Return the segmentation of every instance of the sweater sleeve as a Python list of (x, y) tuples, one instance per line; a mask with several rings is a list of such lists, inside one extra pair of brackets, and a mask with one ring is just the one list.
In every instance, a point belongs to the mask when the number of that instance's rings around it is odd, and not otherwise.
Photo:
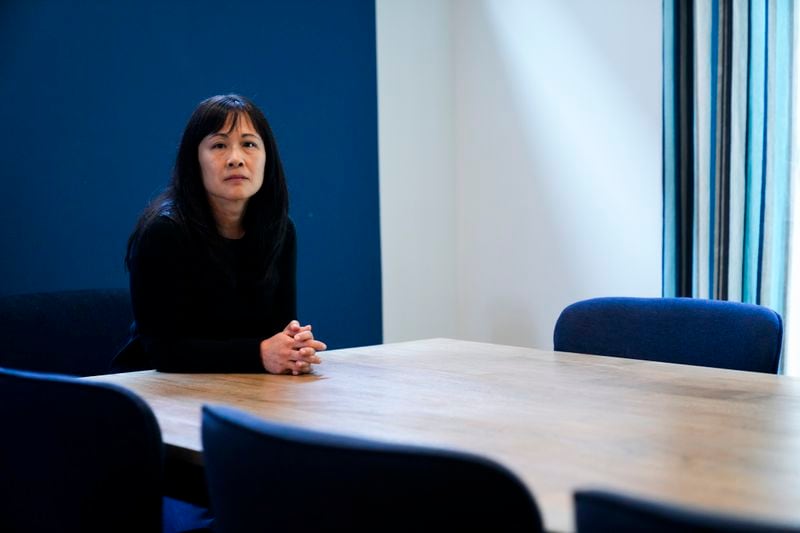
[(130, 286), (134, 314), (144, 350), (159, 371), (174, 372), (263, 372), (259, 347), (261, 338), (238, 338), (226, 339), (208, 338), (201, 336), (197, 322), (195, 296), (203, 287), (194, 286), (184, 270), (192, 259), (187, 240), (178, 225), (165, 217), (160, 217), (147, 228), (136, 245), (130, 267)]

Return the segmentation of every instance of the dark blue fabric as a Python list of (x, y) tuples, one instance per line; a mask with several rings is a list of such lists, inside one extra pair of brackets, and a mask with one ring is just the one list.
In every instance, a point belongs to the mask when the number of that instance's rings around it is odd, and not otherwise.
[(152, 411), (142, 400), (127, 390), (111, 385), (83, 381), (73, 378), (0, 369), (0, 509), (0, 532), (157, 532), (162, 528), (162, 468), (163, 454), (160, 430)]
[(541, 521), (535, 501), (515, 475), (495, 462), (476, 456), (444, 450), (387, 444), (300, 429), (255, 418), (230, 408), (205, 406), (202, 431), (205, 464), (217, 531), (221, 533), (325, 531), (520, 531), (535, 532), (541, 530)]
[(735, 302), (685, 298), (617, 298), (591, 299), (575, 303), (563, 310), (556, 323), (554, 334), (554, 350), (559, 351), (612, 356), (770, 373), (777, 373), (782, 339), (782, 321), (780, 315), (766, 307)]
[(82, 376), (95, 375), (109, 373), (112, 359), (128, 338), (132, 315), (129, 293), (127, 289), (90, 289), (13, 295), (0, 297), (0, 367)]
[(209, 509), (181, 500), (169, 497), (163, 498), (163, 533), (207, 533), (212, 531), (213, 521)]
[(576, 533), (674, 533), (799, 533), (800, 529), (777, 524), (768, 524), (764, 522), (682, 508), (666, 504), (649, 501), (604, 491), (588, 490), (575, 492)]

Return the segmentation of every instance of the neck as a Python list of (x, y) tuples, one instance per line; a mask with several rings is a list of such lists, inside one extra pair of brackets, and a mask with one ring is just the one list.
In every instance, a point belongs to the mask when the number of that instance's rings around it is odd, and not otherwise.
[(245, 232), (242, 223), (246, 205), (245, 201), (239, 202), (220, 202), (214, 198), (209, 198), (209, 201), (219, 234), (224, 237), (230, 239), (239, 239), (243, 237)]

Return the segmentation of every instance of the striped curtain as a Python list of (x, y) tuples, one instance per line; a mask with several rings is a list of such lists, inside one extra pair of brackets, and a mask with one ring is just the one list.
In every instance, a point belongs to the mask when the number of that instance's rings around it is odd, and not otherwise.
[(795, 10), (793, 0), (664, 0), (663, 175), (663, 292), (664, 296), (687, 296), (749, 302), (765, 305), (786, 316), (790, 247), (791, 165), (793, 160), (794, 64), (793, 50)]

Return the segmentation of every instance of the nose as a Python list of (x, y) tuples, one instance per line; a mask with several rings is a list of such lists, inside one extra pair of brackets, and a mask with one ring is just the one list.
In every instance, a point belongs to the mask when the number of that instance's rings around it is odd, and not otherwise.
[(228, 158), (226, 165), (229, 169), (230, 168), (242, 167), (244, 163), (241, 153), (238, 149), (234, 148), (231, 152)]

